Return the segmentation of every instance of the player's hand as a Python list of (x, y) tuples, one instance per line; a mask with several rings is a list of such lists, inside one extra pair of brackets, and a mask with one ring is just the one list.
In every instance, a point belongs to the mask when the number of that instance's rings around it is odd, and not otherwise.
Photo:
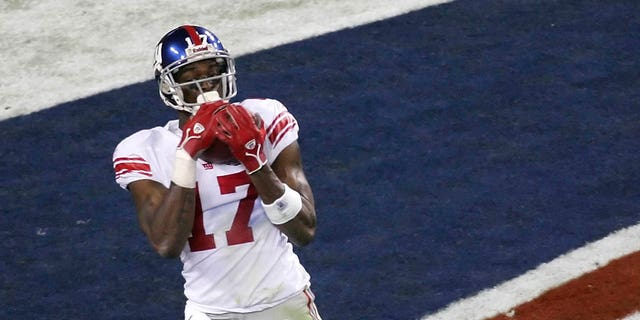
[(257, 171), (267, 163), (267, 159), (264, 150), (264, 142), (266, 134), (262, 120), (258, 117), (256, 118), (242, 106), (234, 104), (230, 104), (222, 108), (216, 113), (217, 125), (216, 135), (218, 139), (227, 144), (235, 158), (245, 166), (247, 172), (251, 174)]
[(215, 102), (205, 103), (201, 105), (198, 111), (190, 120), (186, 122), (182, 129), (182, 136), (177, 149), (182, 149), (188, 153), (195, 160), (199, 154), (210, 146), (214, 141), (216, 137), (216, 129), (217, 123), (215, 115), (216, 110), (228, 103), (224, 101), (220, 100)]

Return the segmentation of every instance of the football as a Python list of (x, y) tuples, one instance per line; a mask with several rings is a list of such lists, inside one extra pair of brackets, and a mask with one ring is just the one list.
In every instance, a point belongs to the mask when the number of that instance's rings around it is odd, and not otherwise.
[[(201, 153), (198, 158), (206, 162), (216, 164), (227, 164), (237, 162), (231, 151), (227, 145), (219, 139), (215, 139), (211, 146)], [(256, 113), (252, 114), (254, 121), (258, 127), (262, 127), (262, 120), (260, 116)]]
[(229, 148), (225, 143), (217, 139), (216, 139), (211, 146), (201, 153), (198, 157), (199, 158), (206, 162), (216, 164), (224, 164), (236, 161)]

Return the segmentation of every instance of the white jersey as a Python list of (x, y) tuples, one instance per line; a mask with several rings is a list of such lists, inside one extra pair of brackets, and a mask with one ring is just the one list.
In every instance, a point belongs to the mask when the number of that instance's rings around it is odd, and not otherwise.
[[(286, 236), (279, 231), (267, 218), (255, 189), (243, 165), (217, 165), (198, 160), (196, 172), (197, 182), (197, 192), (195, 219), (191, 236), (181, 254), (181, 260), (183, 264), (184, 292), (189, 306), (206, 313), (249, 312), (258, 311), (275, 305), (301, 292), (309, 283), (310, 276), (301, 264)], [(182, 134), (176, 119), (164, 126), (140, 131), (123, 140), (115, 149), (113, 159), (117, 183), (125, 189), (130, 182), (142, 179), (150, 179), (170, 187), (176, 148)], [(298, 125), (295, 119), (279, 101), (268, 99), (248, 99), (240, 103), (244, 108), (261, 116), (266, 127), (265, 153), (271, 165), (282, 150), (298, 138)]]

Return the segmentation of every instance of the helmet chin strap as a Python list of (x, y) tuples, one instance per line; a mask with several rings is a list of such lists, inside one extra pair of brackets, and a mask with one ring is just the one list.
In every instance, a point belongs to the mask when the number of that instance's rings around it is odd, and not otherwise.
[(197, 101), (198, 105), (193, 107), (193, 114), (195, 115), (199, 109), (201, 104), (208, 102), (213, 102), (217, 101), (221, 99), (218, 92), (214, 90), (212, 91), (205, 92), (197, 96)]

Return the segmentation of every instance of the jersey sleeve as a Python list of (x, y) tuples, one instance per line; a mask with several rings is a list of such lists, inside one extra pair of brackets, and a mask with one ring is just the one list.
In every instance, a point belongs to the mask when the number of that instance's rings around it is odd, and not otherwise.
[(153, 143), (153, 139), (154, 134), (152, 130), (142, 130), (128, 137), (118, 144), (114, 151), (112, 159), (116, 183), (124, 189), (132, 182), (143, 179), (149, 179), (157, 181), (164, 184), (166, 179), (160, 170), (162, 166), (158, 161), (158, 155), (154, 153)]
[(295, 118), (281, 102), (273, 99), (248, 99), (240, 103), (250, 111), (258, 113), (265, 123), (266, 137), (265, 141), (266, 143), (265, 152), (270, 163), (273, 163), (283, 149), (298, 139), (299, 126)]

